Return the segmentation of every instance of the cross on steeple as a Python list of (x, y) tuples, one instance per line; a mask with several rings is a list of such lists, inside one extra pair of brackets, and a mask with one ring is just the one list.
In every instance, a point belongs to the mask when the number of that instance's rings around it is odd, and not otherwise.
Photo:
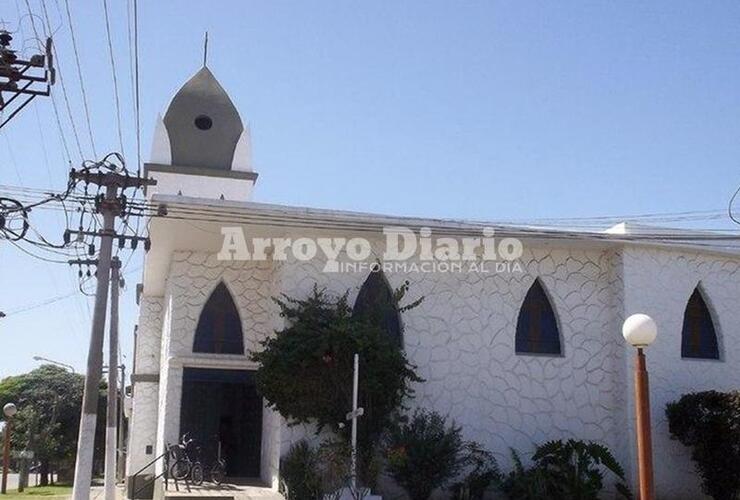
[(208, 33), (209, 32), (205, 31), (204, 40), (203, 62), (203, 66), (206, 67), (207, 65), (208, 45)]

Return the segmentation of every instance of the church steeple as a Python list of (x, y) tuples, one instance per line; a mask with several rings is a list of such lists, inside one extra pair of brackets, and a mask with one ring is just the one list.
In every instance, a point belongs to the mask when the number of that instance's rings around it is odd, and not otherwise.
[[(185, 175), (197, 175), (227, 179), (251, 180), (249, 192), (257, 176), (252, 170), (250, 129), (244, 126), (238, 111), (231, 99), (208, 67), (204, 65), (175, 94), (163, 118), (159, 118), (155, 130), (149, 171), (163, 171)], [(186, 192), (180, 186), (173, 192), (189, 196), (215, 197), (213, 193), (201, 182), (206, 192)], [(234, 198), (221, 191), (216, 197)], [(164, 192), (160, 187), (157, 191)], [(192, 183), (184, 182), (186, 186)]]
[(237, 145), (245, 130), (238, 112), (230, 98), (209, 69), (204, 66), (192, 77), (183, 86), (174, 97), (164, 117), (164, 122), (170, 142), (172, 164), (176, 166), (187, 166), (231, 170)]

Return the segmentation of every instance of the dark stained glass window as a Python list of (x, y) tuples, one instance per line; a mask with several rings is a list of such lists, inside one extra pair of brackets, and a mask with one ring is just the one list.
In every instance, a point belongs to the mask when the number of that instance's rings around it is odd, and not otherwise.
[(554, 312), (549, 300), (539, 280), (536, 280), (527, 293), (519, 313), (516, 331), (515, 346), (516, 353), (551, 354), (556, 355), (561, 354), (560, 337)]
[(241, 323), (238, 311), (231, 295), (222, 281), (214, 290), (205, 305), (199, 319), (195, 335), (193, 351), (207, 353), (238, 354), (244, 354), (243, 337)]
[(379, 269), (370, 273), (360, 289), (353, 310), (353, 316), (363, 318), (370, 323), (379, 326), (399, 347), (403, 348), (402, 330), (400, 316), (393, 292), (382, 270)]
[(698, 287), (693, 292), (688, 302), (684, 315), (682, 334), (682, 357), (688, 358), (719, 359), (718, 344), (715, 330), (712, 318), (706, 303)]

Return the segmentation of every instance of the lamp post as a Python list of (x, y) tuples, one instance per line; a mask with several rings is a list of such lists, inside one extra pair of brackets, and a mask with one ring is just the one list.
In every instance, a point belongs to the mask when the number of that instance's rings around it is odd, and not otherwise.
[(626, 341), (637, 349), (635, 364), (635, 401), (637, 444), (639, 495), (639, 500), (654, 500), (653, 471), (652, 443), (651, 434), (648, 373), (643, 349), (652, 344), (657, 337), (657, 327), (654, 321), (650, 316), (643, 314), (634, 314), (626, 319), (623, 325), (622, 332)]
[(40, 356), (33, 356), (34, 360), (39, 362), (43, 361), (49, 363), (59, 366), (63, 367), (71, 371), (75, 375), (76, 371), (73, 366), (68, 364)]
[(0, 488), (0, 493), (5, 494), (7, 489), (7, 479), (9, 466), (10, 444), (10, 439), (12, 428), (12, 420), (17, 412), (17, 408), (15, 404), (11, 403), (6, 403), (3, 408), (3, 412), (6, 417), (6, 422), (4, 434), (3, 461), (3, 469), (2, 482)]

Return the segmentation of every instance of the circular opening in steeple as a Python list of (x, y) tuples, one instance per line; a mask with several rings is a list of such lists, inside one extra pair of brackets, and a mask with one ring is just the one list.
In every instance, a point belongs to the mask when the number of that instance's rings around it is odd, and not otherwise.
[(212, 127), (213, 123), (211, 118), (205, 115), (200, 115), (195, 118), (194, 123), (197, 128), (201, 130), (208, 130)]

